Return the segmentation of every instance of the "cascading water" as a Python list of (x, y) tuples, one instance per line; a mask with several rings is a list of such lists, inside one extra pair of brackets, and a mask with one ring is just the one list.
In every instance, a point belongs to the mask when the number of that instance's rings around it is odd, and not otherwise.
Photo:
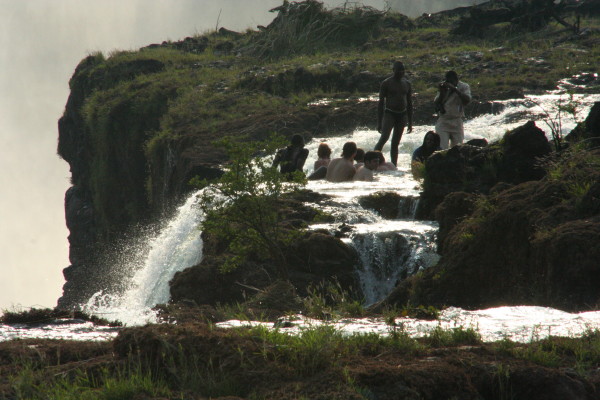
[(155, 305), (168, 302), (170, 297), (169, 288), (169, 282), (175, 273), (201, 262), (203, 244), (200, 234), (199, 226), (202, 216), (197, 201), (200, 192), (196, 192), (189, 197), (185, 203), (177, 211), (175, 215), (156, 236), (148, 238), (146, 248), (139, 252), (137, 259), (129, 260), (129, 267), (136, 269), (125, 293), (118, 295), (107, 294), (100, 292), (95, 294), (84, 307), (85, 311), (109, 320), (118, 320), (129, 325), (136, 325), (155, 321), (155, 313), (151, 310)]
[(434, 238), (437, 231), (437, 224), (426, 222), (417, 223), (410, 221), (387, 221), (389, 222), (372, 225), (360, 225), (356, 227), (357, 231), (352, 234), (350, 242), (360, 255), (363, 266), (357, 270), (359, 276), (363, 293), (365, 305), (370, 305), (385, 298), (400, 281), (433, 264), (438, 260)]

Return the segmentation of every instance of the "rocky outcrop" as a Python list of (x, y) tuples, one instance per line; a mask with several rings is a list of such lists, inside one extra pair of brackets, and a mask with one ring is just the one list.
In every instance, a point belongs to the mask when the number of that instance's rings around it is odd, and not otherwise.
[(531, 180), (541, 179), (546, 172), (538, 166), (538, 160), (551, 153), (551, 147), (543, 131), (536, 126), (534, 122), (529, 122), (524, 125), (506, 133), (502, 141), (484, 147), (480, 147), (467, 144), (453, 147), (447, 151), (434, 153), (426, 162), (424, 188), (417, 212), (417, 219), (433, 219), (435, 209), (449, 193), (460, 192), (488, 194), (495, 185), (500, 182), (515, 184)]
[[(248, 261), (233, 271), (225, 273), (220, 270), (224, 260), (222, 253), (224, 246), (217, 243), (211, 243), (211, 238), (204, 236), (206, 242), (203, 261), (198, 265), (177, 273), (170, 283), (171, 298), (173, 302), (191, 301), (198, 305), (203, 304), (211, 305), (241, 303), (253, 296), (264, 291), (278, 279), (278, 271), (271, 262)], [(299, 295), (306, 296), (308, 287), (315, 287), (324, 282), (337, 282), (343, 290), (354, 293), (359, 286), (355, 270), (360, 261), (355, 250), (330, 234), (319, 232), (307, 233), (304, 238), (293, 244), (285, 251), (287, 260), (289, 280)], [(361, 294), (355, 293), (358, 299)]]
[(421, 304), (441, 307), (449, 305), (473, 309), (504, 305), (518, 305), (527, 304), (548, 306), (571, 311), (592, 309), (600, 305), (600, 294), (597, 289), (600, 282), (600, 150), (582, 151), (565, 151), (546, 163), (548, 174), (544, 178), (513, 185), (499, 184), (490, 191), (489, 195), (476, 195), (460, 192), (448, 195), (438, 207), (435, 214), (440, 222), (440, 249), (443, 256), (440, 262), (420, 275), (409, 278), (398, 286), (390, 296), (374, 309), (393, 304)]
[(575, 129), (567, 135), (565, 139), (570, 143), (576, 143), (583, 142), (584, 146), (591, 147), (600, 146), (600, 102), (596, 102), (592, 108), (586, 120), (581, 123), (579, 123)]

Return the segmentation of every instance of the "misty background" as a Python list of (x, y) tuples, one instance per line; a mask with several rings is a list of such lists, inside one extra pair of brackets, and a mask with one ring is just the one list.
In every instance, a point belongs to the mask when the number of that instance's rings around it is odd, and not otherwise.
[[(64, 216), (64, 194), (70, 185), (68, 164), (56, 155), (58, 134), (57, 123), (63, 112), (69, 93), (68, 82), (78, 62), (90, 53), (101, 51), (106, 55), (115, 50), (134, 50), (147, 45), (168, 40), (175, 41), (221, 27), (240, 30), (268, 24), (276, 15), (268, 9), (282, 5), (281, 0), (0, 0), (0, 251), (0, 310), (19, 310), (25, 307), (54, 307), (62, 291), (63, 280), (62, 269), (68, 266), (68, 237)], [(467, 0), (365, 0), (358, 3), (382, 10), (390, 7), (412, 17), (449, 8), (472, 5), (483, 1)], [(325, 5), (332, 7), (343, 5), (345, 0), (324, 0)]]

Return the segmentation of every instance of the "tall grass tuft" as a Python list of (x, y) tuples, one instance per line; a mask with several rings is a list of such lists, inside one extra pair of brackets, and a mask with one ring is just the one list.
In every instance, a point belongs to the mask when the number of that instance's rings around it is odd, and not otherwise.
[(361, 6), (348, 7), (348, 5), (328, 11), (320, 1), (314, 0), (306, 0), (299, 2), (288, 2), (270, 11), (277, 11), (278, 15), (268, 27), (255, 35), (252, 41), (243, 51), (260, 58), (273, 59), (301, 54), (310, 54), (330, 48), (351, 47), (361, 44), (378, 33), (384, 13), (373, 8)]

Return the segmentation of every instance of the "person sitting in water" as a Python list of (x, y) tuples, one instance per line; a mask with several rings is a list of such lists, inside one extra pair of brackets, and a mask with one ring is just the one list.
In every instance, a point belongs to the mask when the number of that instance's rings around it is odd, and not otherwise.
[(353, 181), (374, 181), (374, 171), (378, 169), (379, 163), (379, 156), (376, 151), (367, 151), (364, 157), (364, 165), (360, 166), (357, 170), (354, 176)]
[(331, 155), (332, 151), (328, 144), (323, 142), (318, 145), (317, 153), (318, 159), (314, 163), (314, 169), (315, 171), (322, 167), (327, 167), (331, 160)]
[(380, 151), (375, 151), (378, 153), (379, 161), (379, 165), (377, 169), (377, 171), (389, 171), (396, 170), (397, 168), (393, 163), (389, 162), (387, 162), (382, 152)]
[(440, 136), (436, 132), (432, 131), (428, 131), (425, 135), (423, 140), (423, 144), (414, 151), (412, 157), (411, 166), (411, 170), (414, 177), (418, 179), (422, 177), (422, 167), (428, 157), (432, 155), (436, 151), (441, 150), (440, 143)]
[(302, 171), (310, 150), (304, 148), (304, 138), (298, 134), (292, 136), (290, 145), (284, 148), (278, 150), (272, 164), (273, 167), (280, 166), (280, 172), (283, 174), (290, 174), (296, 171)]
[(328, 144), (324, 143), (320, 143), (317, 150), (318, 159), (314, 163), (314, 171), (308, 176), (307, 180), (317, 180), (324, 179), (326, 175), (328, 166), (331, 160), (330, 156), (332, 151)]
[(346, 142), (343, 147), (342, 153), (342, 157), (333, 159), (327, 168), (326, 180), (332, 182), (337, 182), (352, 181), (356, 171), (353, 164), (357, 149), (356, 143), (352, 142)]
[(354, 166), (357, 171), (363, 164), (364, 166), (364, 160), (365, 152), (362, 148), (358, 148), (356, 154), (354, 158), (355, 163)]

